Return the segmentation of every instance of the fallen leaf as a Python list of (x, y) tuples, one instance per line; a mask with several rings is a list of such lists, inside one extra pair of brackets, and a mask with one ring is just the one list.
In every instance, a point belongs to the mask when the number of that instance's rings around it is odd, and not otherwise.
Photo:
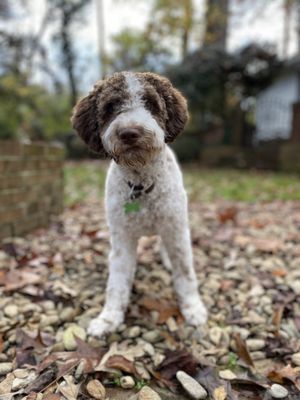
[(222, 210), (219, 210), (217, 214), (217, 219), (218, 217), (219, 222), (223, 224), (229, 221), (236, 222), (237, 213), (238, 211), (236, 207), (232, 206), (233, 207), (228, 207)]
[(47, 368), (49, 366), (57, 361), (64, 361), (65, 363), (60, 367), (59, 371), (59, 375), (63, 375), (67, 371), (78, 364), (81, 360), (84, 366), (83, 371), (87, 374), (93, 372), (105, 353), (102, 349), (91, 346), (76, 336), (75, 338), (77, 345), (76, 351), (55, 352), (45, 357), (43, 361), (39, 364), (37, 370), (40, 372)]
[(285, 308), (285, 304), (281, 304), (277, 309), (275, 312), (272, 322), (275, 326), (275, 333), (278, 337), (279, 335), (280, 327), (283, 314)]
[(28, 393), (33, 392), (40, 392), (47, 388), (48, 387), (50, 383), (54, 381), (56, 377), (56, 371), (53, 369), (49, 369), (47, 370), (46, 370), (40, 375), (29, 385), (25, 388), (24, 392), (28, 394)]
[(237, 352), (238, 356), (248, 365), (252, 367), (254, 367), (254, 364), (247, 347), (246, 342), (242, 339), (240, 334), (239, 333), (235, 333), (237, 334), (234, 334), (234, 339), (236, 344)]
[(156, 370), (160, 372), (161, 377), (167, 380), (173, 379), (175, 377), (178, 370), (181, 370), (192, 376), (197, 372), (198, 362), (193, 356), (193, 355), (183, 348), (182, 350), (175, 351), (167, 350), (165, 353), (165, 358), (163, 362), (158, 366), (160, 367)]
[(279, 277), (283, 277), (287, 275), (287, 270), (282, 268), (276, 268), (278, 269), (273, 269), (271, 272), (273, 276)]
[(293, 368), (289, 363), (288, 365), (281, 369), (272, 370), (268, 372), (267, 377), (273, 382), (281, 384), (284, 384), (284, 381), (287, 380), (291, 381), (297, 388), (300, 392), (300, 368)]
[(2, 275), (0, 275), (0, 285), (5, 286), (4, 291), (14, 291), (18, 289), (22, 288), (27, 285), (33, 285), (38, 284), (42, 282), (42, 275), (37, 273), (35, 268), (26, 268), (22, 269), (15, 269), (7, 271)]
[[(207, 391), (209, 393), (209, 397), (213, 400), (219, 400), (223, 399), (230, 400), (238, 400), (238, 399), (233, 392), (231, 386), (231, 382), (220, 379), (218, 373), (217, 369), (210, 366), (206, 367), (201, 366), (195, 378)], [(224, 392), (226, 396), (224, 397)]]
[(177, 305), (174, 304), (166, 301), (148, 297), (144, 297), (140, 300), (139, 304), (145, 308), (150, 311), (156, 311), (159, 313), (159, 317), (157, 322), (158, 324), (162, 324), (166, 322), (170, 317), (177, 317), (181, 319), (183, 318), (181, 313)]
[(73, 383), (73, 377), (69, 376), (65, 376), (67, 377), (64, 377), (66, 384), (60, 384), (58, 390), (59, 388), (60, 393), (68, 400), (76, 400), (78, 396), (80, 385), (81, 384), (77, 384), (77, 385)]
[(124, 357), (120, 355), (114, 355), (107, 360), (105, 365), (109, 368), (116, 369), (131, 374), (138, 375), (138, 374), (134, 365), (133, 362), (132, 362), (128, 360)]
[(61, 396), (60, 395), (56, 393), (54, 394), (55, 393), (51, 393), (49, 394), (48, 394), (44, 396), (43, 395), (43, 400), (61, 400)]

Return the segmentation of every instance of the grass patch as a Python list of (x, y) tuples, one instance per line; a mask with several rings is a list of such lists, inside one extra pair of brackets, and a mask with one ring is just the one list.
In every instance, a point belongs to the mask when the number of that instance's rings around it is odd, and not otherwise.
[[(300, 200), (300, 179), (298, 175), (294, 174), (281, 173), (261, 171), (246, 171), (226, 169), (201, 169), (194, 165), (185, 165), (183, 168), (185, 185), (189, 196), (190, 201), (194, 201), (209, 202), (221, 200), (254, 202), (255, 201), (292, 200)], [(103, 197), (105, 178), (107, 167), (107, 163), (100, 161), (88, 161), (84, 162), (66, 162), (64, 167), (65, 179), (65, 204), (69, 206), (86, 200), (91, 197), (99, 198)]]

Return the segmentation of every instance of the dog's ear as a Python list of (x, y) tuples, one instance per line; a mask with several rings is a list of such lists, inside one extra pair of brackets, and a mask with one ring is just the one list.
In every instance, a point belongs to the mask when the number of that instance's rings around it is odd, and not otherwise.
[(93, 151), (98, 153), (102, 151), (103, 149), (102, 141), (100, 135), (100, 128), (98, 120), (97, 103), (97, 99), (102, 89), (103, 85), (103, 80), (96, 83), (93, 89), (89, 94), (78, 101), (73, 110), (71, 118), (71, 124), (78, 134), (89, 147)]
[(173, 141), (179, 134), (183, 132), (185, 126), (188, 120), (188, 115), (187, 102), (183, 95), (175, 88), (173, 86), (170, 81), (166, 78), (153, 73), (145, 73), (143, 74), (148, 82), (153, 85), (158, 93), (163, 99), (165, 103), (166, 107), (167, 116), (166, 121), (166, 125), (165, 140), (167, 143)]

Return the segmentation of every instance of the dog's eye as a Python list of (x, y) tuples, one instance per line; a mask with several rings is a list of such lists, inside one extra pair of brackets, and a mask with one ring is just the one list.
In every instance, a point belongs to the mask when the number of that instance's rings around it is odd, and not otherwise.
[(159, 113), (160, 111), (160, 106), (158, 101), (153, 97), (148, 97), (144, 99), (146, 107), (153, 113)]
[(115, 108), (114, 103), (110, 102), (111, 103), (106, 104), (105, 109), (105, 113), (107, 114), (111, 114), (113, 113)]

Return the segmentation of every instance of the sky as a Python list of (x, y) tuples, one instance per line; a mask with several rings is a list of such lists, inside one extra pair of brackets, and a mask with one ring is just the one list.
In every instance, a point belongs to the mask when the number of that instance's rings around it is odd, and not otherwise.
[[(233, 51), (244, 46), (253, 41), (260, 43), (267, 42), (274, 43), (280, 56), (282, 52), (283, 28), (284, 17), (282, 4), (284, 0), (230, 0), (230, 13), (229, 30), (227, 46), (228, 50)], [(128, 27), (142, 30), (148, 19), (149, 1), (124, 0), (102, 0), (104, 6), (105, 36), (105, 47), (109, 53), (112, 49), (111, 36)], [(87, 10), (84, 24), (76, 26), (74, 42), (77, 49), (83, 56), (79, 69), (82, 88), (90, 87), (95, 80), (99, 78), (97, 19), (96, 2), (101, 0), (92, 0), (92, 4)], [(28, 32), (36, 32), (45, 11), (45, 0), (29, 1), (30, 9), (26, 18), (22, 18), (22, 24), (11, 23), (11, 29)], [(296, 32), (296, 18), (293, 18), (291, 26), (291, 37), (289, 49), (289, 56), (295, 55), (297, 49)], [(205, 0), (195, 0), (196, 10), (196, 17), (199, 21), (203, 17), (205, 9)], [(191, 47), (196, 47), (199, 42), (203, 28), (199, 22), (199, 29)], [(57, 63), (57, 56), (54, 51), (51, 55), (53, 63)], [(48, 31), (43, 40), (50, 40), (52, 31)], [(43, 78), (37, 76), (38, 80)]]

